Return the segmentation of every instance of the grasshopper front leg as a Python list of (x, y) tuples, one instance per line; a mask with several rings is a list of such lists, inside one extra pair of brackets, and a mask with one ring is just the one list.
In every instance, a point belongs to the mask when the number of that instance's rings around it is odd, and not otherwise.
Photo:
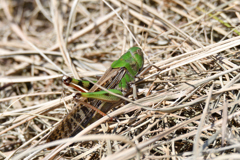
[[(76, 87), (76, 85), (80, 86), (86, 89), (90, 89), (93, 85), (91, 82), (82, 80), (75, 79), (70, 77), (64, 76), (62, 80), (65, 85), (69, 86), (78, 90), (80, 91), (83, 93), (78, 93), (77, 97), (82, 97), (95, 99), (108, 102), (116, 102), (120, 100), (120, 98), (113, 95), (106, 91), (102, 91), (88, 92), (82, 92), (82, 90), (79, 89), (81, 88)], [(114, 93), (116, 94), (123, 95), (121, 91), (116, 89), (108, 89), (109, 91)]]
[(62, 81), (64, 84), (70, 87), (74, 88), (79, 91), (82, 92), (86, 92), (79, 87), (83, 87), (83, 88), (88, 90), (92, 88), (93, 84), (91, 82), (83, 80), (79, 80), (68, 76), (63, 76)]
[[(97, 91), (95, 92), (79, 93), (77, 94), (80, 94), (81, 97), (90, 98), (91, 98), (107, 102), (117, 102), (121, 99), (118, 97), (117, 97), (106, 91)], [(107, 90), (116, 94), (123, 95), (121, 91), (116, 89), (109, 89)]]

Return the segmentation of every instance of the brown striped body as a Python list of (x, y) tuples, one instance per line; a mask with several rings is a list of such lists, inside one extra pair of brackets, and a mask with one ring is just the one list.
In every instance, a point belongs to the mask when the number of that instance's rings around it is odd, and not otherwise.
[[(97, 100), (90, 100), (84, 97), (80, 98), (80, 102), (75, 104), (74, 108), (70, 111), (60, 123), (51, 133), (49, 137), (47, 138), (47, 142), (50, 142), (56, 140), (73, 136), (80, 132), (83, 128), (87, 127), (90, 124), (94, 122), (102, 116), (99, 114), (96, 114), (94, 117), (95, 111), (81, 104), (81, 101), (85, 102), (90, 101), (91, 101), (90, 104), (97, 108), (103, 103), (101, 101)], [(98, 80), (97, 84), (98, 84), (108, 89), (112, 89), (116, 87), (121, 79), (124, 75), (125, 74), (125, 70), (123, 68), (119, 68), (115, 69), (110, 68), (110, 69), (106, 71), (104, 75)], [(104, 104), (105, 103), (101, 109), (104, 113), (106, 113), (112, 108), (122, 102), (119, 102), (114, 104), (109, 102), (103, 102)], [(99, 90), (99, 89), (95, 84), (89, 91), (89, 92), (93, 92)]]

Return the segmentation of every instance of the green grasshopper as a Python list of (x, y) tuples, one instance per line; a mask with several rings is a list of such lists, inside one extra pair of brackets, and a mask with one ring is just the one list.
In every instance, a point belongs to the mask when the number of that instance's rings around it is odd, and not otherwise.
[[(70, 137), (75, 135), (86, 127), (90, 124), (94, 122), (102, 116), (105, 116), (108, 111), (112, 108), (122, 103), (124, 101), (118, 97), (113, 95), (106, 91), (102, 90), (98, 87), (87, 81), (83, 81), (75, 79), (70, 77), (64, 76), (63, 79), (63, 83), (69, 86), (79, 90), (77, 86), (78, 85), (86, 89), (92, 88), (88, 92), (84, 93), (84, 92), (76, 94), (75, 97), (81, 105), (77, 105), (72, 109), (70, 113), (65, 116), (65, 117), (60, 123), (51, 133), (47, 140), (49, 142), (60, 139)], [(144, 61), (143, 53), (140, 48), (136, 47), (132, 47), (124, 54), (117, 60), (112, 63), (111, 66), (105, 73), (96, 83), (97, 84), (102, 86), (112, 92), (119, 95), (126, 96), (130, 94), (132, 90), (129, 83), (134, 81), (135, 77), (140, 71), (143, 67)]]

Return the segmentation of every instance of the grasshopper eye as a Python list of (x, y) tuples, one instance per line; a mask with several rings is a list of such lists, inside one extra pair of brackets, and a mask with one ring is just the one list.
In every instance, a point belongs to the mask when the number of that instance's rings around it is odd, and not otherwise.
[(137, 51), (136, 51), (139, 55), (143, 57), (143, 53), (141, 49), (137, 49)]

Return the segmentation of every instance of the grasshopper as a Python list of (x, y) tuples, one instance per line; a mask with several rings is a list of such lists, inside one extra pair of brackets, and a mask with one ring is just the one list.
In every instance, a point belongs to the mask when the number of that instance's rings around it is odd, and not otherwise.
[[(106, 114), (110, 109), (122, 103), (124, 101), (118, 97), (113, 95), (106, 91), (100, 89), (95, 85), (87, 81), (83, 81), (79, 80), (69, 77), (63, 76), (63, 83), (73, 88), (77, 89), (76, 85), (82, 86), (83, 88), (88, 89), (90, 88), (89, 92), (84, 93), (84, 92), (76, 94), (75, 97), (81, 105), (76, 105), (65, 117), (51, 133), (47, 140), (49, 142), (60, 139), (74, 136), (75, 135), (82, 130), (87, 126)], [(132, 90), (129, 83), (134, 81), (136, 75), (140, 72), (143, 67), (144, 63), (144, 59), (142, 50), (137, 47), (132, 47), (124, 54), (117, 60), (112, 63), (111, 66), (104, 74), (96, 83), (102, 86), (112, 92), (119, 95), (126, 96), (130, 94)], [(90, 106), (95, 106), (95, 109), (88, 107), (90, 102)]]

